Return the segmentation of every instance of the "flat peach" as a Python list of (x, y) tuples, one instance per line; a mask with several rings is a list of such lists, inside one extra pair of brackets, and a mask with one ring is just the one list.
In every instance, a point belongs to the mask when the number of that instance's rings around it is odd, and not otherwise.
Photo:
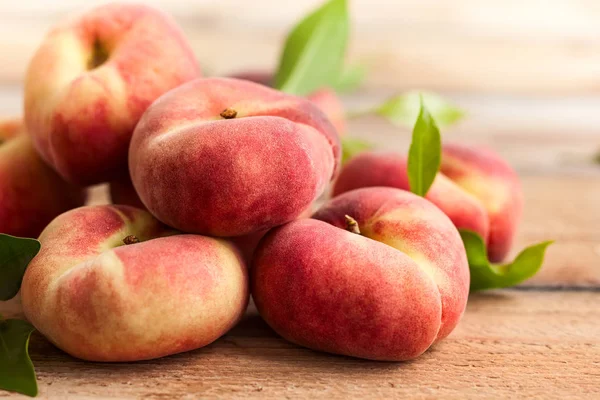
[(198, 79), (171, 91), (157, 100), (142, 117), (133, 135), (129, 159), (131, 178), (139, 197), (150, 212), (163, 222), (182, 231), (227, 237), (240, 236), (267, 229), (295, 219), (322, 193), (336, 172), (340, 154), (339, 140), (335, 129), (320, 110), (309, 101), (295, 96), (291, 96), (248, 81), (223, 78)]
[(212, 342), (228, 331), (243, 316), (248, 300), (248, 286), (247, 269), (240, 254), (230, 242), (197, 235), (176, 235), (144, 211), (125, 206), (90, 206), (72, 210), (56, 218), (40, 235), (41, 251), (28, 266), (21, 288), (23, 310), (28, 320), (55, 345), (75, 357), (93, 361), (133, 361), (155, 358), (199, 348)]
[(398, 189), (377, 187), (354, 190), (334, 198), (308, 219), (290, 222), (269, 232), (258, 246), (251, 270), (252, 295), (262, 317), (277, 333), (294, 343), (318, 350), (368, 359), (395, 361), (411, 359), (420, 355), (436, 342), (447, 336), (458, 323), (464, 311), (469, 291), (469, 271), (465, 251), (459, 234), (447, 216), (427, 200)]
[(93, 184), (117, 178), (126, 168), (128, 146), (134, 127), (145, 110), (161, 94), (200, 75), (196, 60), (181, 31), (170, 17), (155, 9), (137, 4), (118, 4), (114, 3), (98, 7), (64, 21), (50, 31), (30, 62), (25, 79), (25, 120), (36, 147), (43, 159), (68, 181), (80, 184)]

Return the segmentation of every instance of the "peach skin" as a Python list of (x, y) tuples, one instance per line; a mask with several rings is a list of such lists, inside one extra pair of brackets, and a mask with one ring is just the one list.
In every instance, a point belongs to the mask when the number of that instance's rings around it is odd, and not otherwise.
[(197, 235), (175, 235), (145, 211), (126, 206), (89, 206), (70, 211), (57, 217), (40, 235), (41, 251), (31, 262), (25, 274), (21, 289), (23, 311), (30, 322), (55, 345), (75, 357), (92, 361), (135, 361), (155, 358), (199, 348), (212, 342), (228, 331), (243, 316), (249, 297), (247, 270), (238, 251), (230, 242)]
[(126, 3), (103, 5), (68, 19), (50, 31), (30, 62), (25, 79), (25, 117), (27, 128), (41, 157), (71, 183), (92, 184), (115, 179), (126, 167), (128, 146), (133, 129), (146, 108), (163, 93), (200, 75), (196, 60), (181, 31), (170, 17), (147, 6)]
[(329, 201), (310, 219), (294, 221), (270, 231), (258, 246), (251, 269), (251, 286), (253, 298), (262, 317), (278, 333), (291, 342), (317, 350), (375, 360), (397, 361), (415, 358), (424, 352), (433, 344), (447, 336), (458, 323), (464, 311), (469, 291), (469, 271), (465, 251), (459, 234), (447, 216), (427, 200), (400, 189), (377, 187), (351, 191)]
[(322, 193), (334, 175), (339, 163), (340, 151), (339, 140), (335, 129), (321, 111), (309, 101), (299, 97), (288, 95), (252, 82), (227, 78), (198, 79), (183, 85), (160, 97), (146, 112), (135, 129), (130, 147), (129, 164), (132, 181), (139, 196), (146, 208), (161, 221), (182, 231), (223, 237), (240, 236), (267, 229), (295, 219)]
[[(139, 198), (130, 180), (127, 176), (124, 178), (110, 182), (110, 196), (113, 204), (127, 205), (143, 209), (145, 209), (145, 207)], [(268, 228), (245, 235), (229, 238), (236, 246), (240, 251), (247, 262), (251, 261), (256, 247), (262, 238), (269, 230)], [(313, 209), (312, 205), (300, 214), (299, 218), (308, 218), (312, 215)]]
[(45, 226), (55, 217), (65, 211), (83, 205), (86, 197), (85, 189), (67, 183), (40, 159), (24, 129), (22, 122), (18, 119), (0, 121), (0, 233), (23, 237), (37, 237)]
[[(466, 229), (478, 233), (488, 245), (488, 258), (493, 262), (500, 262), (507, 256), (512, 244), (522, 212), (523, 204), (523, 197), (517, 174), (510, 166), (495, 153), (487, 149), (459, 144), (448, 144), (443, 146), (441, 169), (426, 197), (448, 215), (458, 229)], [(409, 190), (406, 157), (395, 153), (383, 152), (368, 152), (360, 154), (349, 161), (344, 167), (333, 188), (333, 196), (361, 187), (386, 186)]]
[[(270, 229), (266, 229), (246, 235), (230, 238), (231, 241), (236, 245), (243, 255), (245, 260), (249, 263), (251, 262), (255, 251), (260, 241), (267, 233)], [(308, 208), (299, 215), (297, 219), (310, 218), (314, 210), (312, 203)]]
[[(325, 113), (336, 129), (339, 136), (343, 136), (346, 131), (346, 122), (345, 113), (343, 105), (335, 91), (327, 86), (309, 94), (306, 98), (315, 104)], [(232, 78), (247, 80), (267, 86), (272, 87), (273, 74), (265, 71), (247, 71), (231, 75)]]

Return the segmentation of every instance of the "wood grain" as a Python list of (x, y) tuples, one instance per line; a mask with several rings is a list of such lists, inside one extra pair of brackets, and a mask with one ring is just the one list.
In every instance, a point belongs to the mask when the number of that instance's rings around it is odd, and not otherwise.
[[(251, 307), (243, 321), (228, 334), (206, 348), (157, 360), (128, 364), (105, 364), (80, 362), (59, 351), (37, 334), (31, 339), (31, 354), (38, 373), (41, 399), (88, 398), (147, 398), (151, 399), (226, 398), (315, 398), (342, 399), (350, 397), (368, 399), (391, 398), (436, 398), (453, 399), (476, 398), (535, 398), (546, 399), (597, 398), (600, 394), (600, 321), (600, 292), (537, 292), (506, 290), (473, 295), (461, 324), (450, 336), (415, 361), (403, 363), (371, 362), (314, 352), (286, 342), (271, 331)], [(0, 390), (0, 397), (14, 396)]]

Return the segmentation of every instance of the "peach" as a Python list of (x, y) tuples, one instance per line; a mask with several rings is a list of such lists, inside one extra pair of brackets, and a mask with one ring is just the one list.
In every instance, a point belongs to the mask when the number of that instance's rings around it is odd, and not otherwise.
[[(443, 146), (441, 170), (426, 196), (431, 201), (449, 216), (457, 228), (471, 230), (481, 235), (487, 245), (489, 259), (493, 262), (500, 262), (506, 257), (512, 245), (523, 209), (523, 196), (517, 174), (501, 157), (489, 149), (461, 144), (448, 144)], [(387, 152), (372, 152), (359, 154), (345, 165), (333, 188), (333, 196), (361, 187), (386, 186), (409, 190), (407, 174), (407, 160), (405, 156)]]
[(447, 336), (458, 323), (464, 311), (469, 291), (469, 270), (461, 238), (449, 218), (429, 201), (399, 189), (379, 187), (354, 190), (330, 200), (310, 219), (294, 221), (272, 230), (261, 242), (255, 254), (251, 270), (251, 286), (253, 298), (262, 317), (278, 333), (291, 342), (317, 350), (368, 359), (394, 361), (411, 359), (420, 355), (433, 344)]
[(227, 78), (207, 78), (187, 83), (165, 94), (150, 106), (135, 129), (130, 147), (129, 164), (132, 181), (137, 192), (146, 208), (161, 221), (181, 231), (227, 237), (244, 235), (267, 229), (295, 219), (322, 193), (334, 175), (339, 163), (340, 151), (339, 139), (335, 129), (320, 110), (308, 100), (286, 94), (252, 82)]
[[(338, 132), (340, 136), (344, 135), (346, 131), (346, 122), (344, 108), (342, 103), (334, 90), (328, 87), (324, 87), (306, 96), (309, 100), (316, 104), (327, 116)], [(272, 86), (273, 74), (265, 71), (247, 71), (231, 75), (232, 78), (247, 80), (267, 86)]]
[(82, 205), (85, 200), (85, 190), (70, 184), (61, 179), (54, 171), (41, 160), (33, 147), (21, 121), (17, 119), (0, 121), (0, 232), (21, 237), (37, 237), (45, 226), (55, 217), (65, 211)]
[(80, 184), (91, 184), (114, 179), (126, 168), (128, 146), (133, 129), (146, 108), (163, 93), (200, 75), (196, 60), (181, 31), (168, 16), (147, 6), (132, 4), (110, 4), (95, 8), (83, 14), (68, 19), (51, 30), (31, 60), (25, 79), (25, 118), (28, 130), (43, 159), (68, 181)]
[(21, 289), (23, 311), (31, 323), (55, 345), (75, 357), (93, 361), (131, 361), (155, 358), (199, 348), (214, 341), (234, 326), (244, 313), (249, 297), (247, 269), (238, 251), (229, 241), (195, 235), (178, 235), (166, 228), (145, 211), (126, 206), (90, 206), (76, 209), (63, 214), (50, 223), (40, 236), (41, 251), (31, 262), (24, 277)]

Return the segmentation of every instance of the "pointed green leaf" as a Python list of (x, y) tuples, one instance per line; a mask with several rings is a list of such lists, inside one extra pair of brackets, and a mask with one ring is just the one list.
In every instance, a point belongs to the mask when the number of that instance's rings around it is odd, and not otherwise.
[(348, 39), (349, 25), (348, 9), (346, 0), (331, 0), (302, 20), (291, 32), (287, 38), (274, 81), (274, 87), (290, 94), (305, 95), (324, 86), (333, 86), (337, 81), (341, 73)]
[(28, 264), (40, 250), (40, 244), (36, 239), (20, 238), (4, 234), (0, 234), (0, 301), (7, 301), (14, 297), (19, 291), (23, 277)]
[(28, 347), (30, 335), (36, 329), (26, 321), (14, 319), (7, 320), (0, 320), (0, 389), (16, 392), (30, 396), (36, 396), (38, 392), (35, 371), (28, 353)]
[(432, 184), (439, 169), (441, 164), (441, 138), (440, 133), (435, 121), (429, 112), (422, 99), (420, 112), (413, 129), (412, 140), (409, 150), (408, 157), (407, 170), (411, 192), (424, 197)]
[[(411, 91), (394, 97), (389, 99), (375, 110), (375, 113), (386, 118), (395, 125), (404, 126), (413, 126), (420, 111), (420, 93), (416, 91)], [(462, 110), (446, 101), (443, 97), (431, 92), (422, 92), (423, 101), (437, 123), (441, 126), (448, 126), (458, 121), (463, 118), (465, 114)]]
[(503, 288), (516, 285), (528, 279), (533, 276), (538, 272), (542, 265), (546, 249), (553, 241), (547, 241), (528, 247), (519, 253), (519, 254), (512, 263), (497, 265), (492, 264), (488, 261), (486, 246), (481, 236), (474, 232), (466, 230), (460, 230), (461, 237), (465, 246), (471, 275), (471, 283), (470, 290), (475, 291), (496, 288)]
[(340, 76), (337, 80), (332, 86), (335, 91), (339, 93), (344, 93), (351, 92), (357, 89), (361, 84), (364, 80), (367, 71), (365, 66), (360, 64), (354, 64), (344, 68)]
[(374, 146), (369, 142), (361, 139), (355, 138), (345, 137), (341, 139), (342, 145), (342, 163), (345, 163), (356, 155), (365, 151), (371, 150)]

